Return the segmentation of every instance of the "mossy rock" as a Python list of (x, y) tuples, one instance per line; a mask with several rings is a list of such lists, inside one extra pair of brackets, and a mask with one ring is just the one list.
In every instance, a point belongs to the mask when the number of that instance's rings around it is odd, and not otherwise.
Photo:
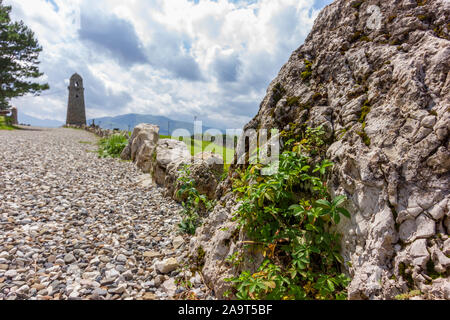
[(388, 22), (389, 23), (390, 23), (396, 19), (397, 17), (397, 15), (390, 15), (387, 20)]
[(418, 6), (422, 6), (426, 5), (428, 0), (417, 0), (417, 4)]
[(364, 143), (367, 147), (370, 147), (371, 143), (371, 140), (369, 136), (368, 138), (368, 136), (364, 130), (363, 128), (363, 131), (358, 131), (356, 132), (362, 139)]
[(359, 121), (361, 123), (365, 123), (367, 115), (370, 113), (371, 109), (371, 107), (368, 100), (366, 100), (363, 105), (361, 109), (361, 113)]
[(322, 99), (322, 94), (319, 92), (315, 92), (312, 97), (313, 100), (316, 101)]
[(354, 1), (351, 5), (353, 8), (358, 9), (359, 9), (364, 2), (364, 0), (356, 0), (358, 1)]
[(366, 35), (362, 32), (361, 31), (357, 31), (350, 37), (349, 41), (352, 43), (359, 42), (357, 41), (371, 42), (372, 40)]
[(306, 81), (310, 79), (312, 75), (312, 62), (306, 59), (304, 59), (305, 70), (301, 73), (301, 77), (303, 81)]
[(397, 300), (408, 300), (414, 297), (422, 295), (422, 292), (419, 290), (414, 290), (407, 293), (398, 295), (394, 298)]
[(299, 104), (300, 99), (301, 98), (293, 96), (295, 97), (291, 97), (287, 98), (287, 106), (291, 107), (298, 106)]
[(279, 83), (277, 83), (272, 90), (273, 96), (272, 96), (274, 101), (274, 105), (276, 105), (283, 97), (286, 93), (286, 91), (284, 87)]

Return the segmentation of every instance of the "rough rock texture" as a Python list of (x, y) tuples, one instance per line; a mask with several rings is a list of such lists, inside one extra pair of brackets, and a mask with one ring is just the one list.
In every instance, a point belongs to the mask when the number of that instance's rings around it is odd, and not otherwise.
[(184, 159), (172, 162), (168, 164), (166, 170), (164, 178), (165, 194), (167, 196), (177, 200), (181, 200), (175, 195), (181, 186), (181, 183), (177, 180), (180, 176), (180, 170), (182, 170), (184, 166), (191, 164), (191, 159)]
[(135, 162), (138, 168), (140, 168), (145, 173), (152, 173), (155, 166), (155, 154), (159, 138), (159, 127), (154, 125), (146, 124), (140, 124), (134, 128), (134, 129), (128, 145), (122, 152), (121, 157), (124, 160), (131, 160)]
[(166, 172), (168, 167), (171, 163), (177, 163), (184, 162), (188, 163), (191, 157), (190, 153), (185, 143), (181, 141), (170, 139), (160, 139), (157, 144), (155, 159), (154, 176), (155, 182), (160, 185), (165, 185)]
[(223, 158), (219, 155), (209, 152), (205, 152), (195, 155), (193, 158), (192, 164), (190, 168), (191, 174), (195, 181), (197, 190), (202, 194), (207, 195), (209, 199), (214, 199), (216, 191), (218, 185), (224, 168), (224, 163)]
[[(300, 131), (302, 123), (313, 128), (322, 124), (327, 133), (329, 147), (327, 155), (335, 164), (328, 184), (333, 195), (344, 194), (350, 199), (348, 206), (352, 214), (351, 220), (346, 219), (338, 226), (343, 235), (343, 253), (347, 270), (352, 279), (349, 289), (349, 299), (391, 299), (414, 288), (419, 288), (426, 298), (449, 298), (448, 286), (449, 280), (448, 248), (450, 192), (449, 184), (450, 154), (448, 137), (450, 126), (450, 43), (449, 38), (450, 2), (445, 0), (359, 1), (338, 0), (328, 6), (319, 14), (312, 31), (302, 46), (293, 53), (289, 60), (269, 87), (258, 114), (244, 129), (275, 128), (288, 131), (296, 125)], [(222, 261), (232, 251), (237, 239), (231, 233), (223, 231), (230, 223), (233, 207), (230, 202), (224, 206), (218, 205), (191, 243), (191, 253), (195, 256), (204, 249), (204, 278), (220, 296), (226, 286), (222, 280), (231, 272)], [(218, 194), (228, 197), (230, 182), (226, 181), (219, 188)]]
[(177, 181), (180, 176), (180, 171), (184, 165), (189, 164), (190, 166), (190, 177), (194, 179), (196, 188), (200, 194), (205, 194), (210, 200), (215, 198), (216, 189), (222, 176), (224, 166), (224, 162), (222, 156), (208, 152), (203, 152), (205, 153), (200, 153), (191, 158), (189, 162), (186, 158), (180, 161), (171, 162), (167, 167), (164, 184), (166, 188), (166, 196), (170, 196), (174, 199), (177, 199), (176, 193), (181, 186), (181, 183)]

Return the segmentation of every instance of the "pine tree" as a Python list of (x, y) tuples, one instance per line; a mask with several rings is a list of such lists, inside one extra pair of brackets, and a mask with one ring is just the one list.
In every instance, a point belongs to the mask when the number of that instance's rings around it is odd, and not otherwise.
[(38, 65), (39, 65), (38, 57), (42, 49), (35, 37), (34, 32), (24, 25), (23, 21), (17, 22), (13, 22), (10, 17), (11, 7), (3, 5), (2, 0), (0, 0), (0, 110), (8, 108), (10, 99), (16, 97), (22, 96), (29, 93), (38, 95), (43, 91), (49, 89), (49, 85), (33, 82), (33, 79), (39, 78), (44, 74), (39, 71)]

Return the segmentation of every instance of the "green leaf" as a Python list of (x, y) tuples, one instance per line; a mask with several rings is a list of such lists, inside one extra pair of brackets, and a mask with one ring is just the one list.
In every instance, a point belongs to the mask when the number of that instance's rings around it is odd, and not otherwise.
[(263, 207), (264, 203), (264, 196), (260, 196), (258, 200), (258, 205), (259, 207)]
[(338, 262), (342, 264), (344, 263), (343, 261), (343, 257), (338, 253), (333, 253), (333, 255)]
[(332, 291), (336, 290), (335, 289), (335, 287), (333, 283), (329, 278), (327, 281), (328, 288)]
[(333, 199), (333, 206), (337, 207), (338, 206), (345, 202), (347, 199), (347, 197), (343, 195), (340, 195)]
[(330, 202), (326, 200), (322, 199), (319, 200), (318, 201), (317, 199), (316, 204), (322, 206), (324, 208), (330, 208), (331, 206)]
[(306, 226), (306, 230), (311, 231), (316, 231), (317, 233), (318, 229), (316, 228), (317, 227), (311, 224), (307, 224)]
[(340, 212), (343, 215), (348, 218), (351, 218), (351, 216), (348, 210), (347, 210), (344, 208), (340, 207), (335, 209)]
[(333, 213), (333, 219), (335, 223), (335, 224), (339, 224), (340, 220), (340, 215), (336, 213)]

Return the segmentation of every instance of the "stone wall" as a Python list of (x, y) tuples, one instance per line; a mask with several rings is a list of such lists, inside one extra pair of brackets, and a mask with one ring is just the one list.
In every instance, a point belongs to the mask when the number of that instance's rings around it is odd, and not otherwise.
[(215, 192), (224, 168), (224, 162), (221, 156), (209, 153), (201, 153), (192, 157), (185, 143), (181, 141), (172, 139), (159, 139), (159, 127), (151, 124), (140, 124), (135, 127), (128, 146), (123, 151), (121, 157), (124, 160), (132, 160), (145, 173), (151, 174), (155, 183), (166, 188), (165, 195), (179, 201), (176, 195), (177, 191), (180, 187), (178, 180), (181, 171), (186, 164), (190, 166), (190, 175), (195, 181), (197, 190), (202, 194), (207, 195), (210, 199), (214, 198)]
[(63, 126), (66, 128), (81, 129), (93, 133), (102, 138), (106, 138), (114, 134), (122, 134), (126, 135), (129, 133), (126, 131), (121, 131), (106, 129), (101, 128), (97, 126), (77, 125), (67, 125)]
[[(198, 154), (192, 157), (185, 143), (181, 141), (172, 139), (159, 139), (159, 127), (151, 124), (140, 124), (135, 127), (129, 140), (129, 144), (123, 151), (121, 155), (122, 160), (132, 160), (142, 172), (151, 176), (152, 182), (164, 187), (166, 190), (165, 195), (176, 200), (181, 200), (175, 195), (181, 186), (178, 182), (180, 175), (184, 165), (190, 165), (191, 177), (195, 180), (198, 191), (211, 199), (215, 199), (215, 193), (223, 172), (224, 162), (221, 156), (207, 152)], [(66, 125), (65, 128), (81, 129), (93, 133), (102, 138), (106, 138), (114, 134), (122, 134), (128, 136), (128, 132), (115, 130), (103, 129), (97, 126), (75, 125)]]

